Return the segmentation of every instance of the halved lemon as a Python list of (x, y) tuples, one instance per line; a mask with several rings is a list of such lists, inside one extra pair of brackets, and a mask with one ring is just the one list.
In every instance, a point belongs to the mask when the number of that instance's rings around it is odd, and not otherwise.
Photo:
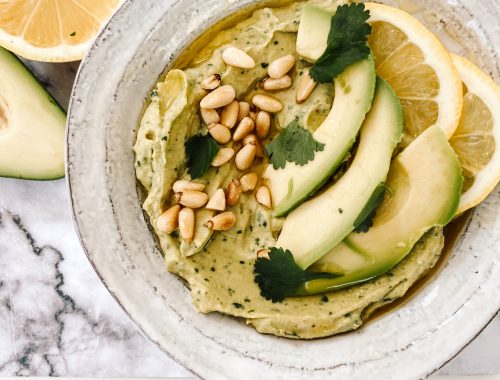
[(451, 56), (464, 84), (464, 105), (458, 128), (450, 140), (451, 144), (459, 158), (464, 178), (463, 192), (457, 213), (461, 213), (479, 204), (493, 190), (500, 180), (500, 87), (486, 74), (465, 58), (457, 56)]
[(449, 54), (434, 34), (425, 27), (415, 18), (409, 14), (399, 9), (375, 3), (365, 3), (366, 7), (370, 12), (371, 16), (369, 21), (373, 28), (369, 43), (376, 59), (377, 74), (389, 82), (402, 102), (405, 120), (405, 135), (402, 142), (403, 147), (407, 145), (430, 126), (436, 125), (444, 131), (447, 136), (451, 137), (457, 127), (462, 107), (462, 85), (458, 73), (453, 64)]
[(55, 62), (73, 61), (81, 59), (95, 36), (122, 0), (9, 0), (0, 2), (0, 45), (9, 50), (25, 58), (42, 61)]

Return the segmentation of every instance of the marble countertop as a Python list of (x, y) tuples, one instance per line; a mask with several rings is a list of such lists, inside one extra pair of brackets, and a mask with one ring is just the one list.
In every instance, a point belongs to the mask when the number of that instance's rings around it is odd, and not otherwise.
[[(41, 182), (0, 179), (0, 376), (50, 376), (111, 377), (122, 376), (187, 377), (191, 374), (147, 339), (128, 318), (101, 283), (84, 254), (74, 230), (68, 203), (68, 193), (65, 181)], [(500, 315), (492, 322), (464, 351), (441, 370), (440, 374), (494, 374), (500, 372)], [(26, 62), (63, 106), (67, 106), (73, 79), (79, 64), (46, 64)]]

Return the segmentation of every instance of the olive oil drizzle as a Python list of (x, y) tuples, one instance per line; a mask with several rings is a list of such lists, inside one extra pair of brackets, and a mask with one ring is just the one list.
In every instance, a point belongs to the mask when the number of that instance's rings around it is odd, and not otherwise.
[(374, 311), (368, 318), (364, 320), (363, 326), (380, 318), (387, 314), (392, 313), (396, 310), (404, 306), (414, 298), (420, 291), (431, 283), (439, 274), (444, 268), (446, 263), (461, 239), (467, 228), (474, 210), (469, 210), (456, 218), (444, 228), (444, 232), (445, 240), (443, 249), (439, 258), (434, 267), (423, 277), (413, 284), (404, 296)]

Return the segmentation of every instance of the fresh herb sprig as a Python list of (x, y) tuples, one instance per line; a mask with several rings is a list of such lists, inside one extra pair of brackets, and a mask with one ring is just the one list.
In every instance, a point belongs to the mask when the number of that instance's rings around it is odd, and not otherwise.
[(297, 292), (301, 285), (308, 281), (319, 279), (325, 279), (338, 277), (340, 275), (307, 271), (300, 268), (295, 262), (292, 253), (288, 250), (274, 247), (270, 249), (269, 258), (258, 257), (254, 265), (254, 279), (260, 288), (262, 296), (275, 303), (283, 301), (285, 297), (290, 296), (297, 295)]
[(214, 157), (216, 156), (220, 149), (217, 143), (208, 135), (195, 135), (188, 140), (185, 144), (185, 149), (188, 160), (188, 172), (192, 179), (200, 178), (206, 173)]
[(314, 159), (315, 152), (322, 151), (325, 145), (315, 140), (311, 133), (307, 129), (300, 127), (298, 121), (294, 119), (288, 126), (284, 128), (280, 135), (265, 147), (266, 152), (274, 169), (284, 168), (287, 162), (293, 162), (298, 165), (302, 166)]
[(327, 43), (327, 47), (324, 53), (312, 67), (310, 71), (310, 75), (316, 82), (323, 83), (327, 83), (331, 82), (350, 65), (366, 58), (370, 53), (370, 49), (367, 43), (367, 37), (370, 35), (372, 28), (367, 22), (370, 16), (370, 12), (366, 10), (364, 4), (352, 4), (338, 7), (335, 14), (332, 18)]
[(382, 182), (377, 187), (372, 194), (370, 198), (353, 224), (356, 232), (367, 232), (373, 225), (373, 219), (379, 206), (380, 206), (384, 199), (385, 193), (388, 189)]

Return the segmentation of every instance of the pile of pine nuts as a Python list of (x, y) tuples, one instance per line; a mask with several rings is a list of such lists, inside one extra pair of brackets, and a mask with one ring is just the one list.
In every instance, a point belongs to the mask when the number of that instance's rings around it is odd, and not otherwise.
[[(234, 158), (234, 164), (239, 171), (246, 172), (239, 179), (233, 178), (226, 189), (218, 188), (210, 198), (204, 191), (205, 185), (194, 181), (178, 180), (173, 184), (174, 204), (157, 219), (157, 227), (159, 231), (169, 234), (179, 227), (181, 238), (188, 244), (193, 240), (195, 228), (195, 209), (205, 208), (219, 213), (205, 223), (206, 227), (216, 231), (230, 230), (236, 223), (235, 213), (226, 210), (227, 205), (231, 207), (238, 204), (242, 193), (256, 190), (254, 195), (257, 203), (271, 209), (271, 194), (268, 186), (262, 185), (256, 189), (259, 179), (258, 174), (250, 170), (256, 158), (266, 157), (260, 141), (268, 137), (271, 127), (271, 115), (281, 111), (284, 105), (271, 95), (259, 93), (253, 96), (250, 103), (237, 100), (235, 90), (231, 85), (221, 85), (221, 76), (215, 73), (201, 82), (202, 89), (207, 92), (200, 103), (200, 112), (210, 134), (215, 141), (222, 146), (210, 165), (217, 168), (229, 162)], [(270, 63), (268, 67), (268, 77), (261, 82), (260, 87), (266, 91), (278, 91), (291, 87), (292, 80), (288, 73), (295, 67), (296, 59), (294, 55), (286, 55)], [(243, 69), (251, 69), (255, 67), (255, 60), (241, 49), (229, 47), (222, 52), (222, 59), (227, 65)], [(303, 103), (312, 92), (316, 85), (306, 70), (297, 89), (296, 102)], [(231, 146), (223, 146), (229, 142)]]

